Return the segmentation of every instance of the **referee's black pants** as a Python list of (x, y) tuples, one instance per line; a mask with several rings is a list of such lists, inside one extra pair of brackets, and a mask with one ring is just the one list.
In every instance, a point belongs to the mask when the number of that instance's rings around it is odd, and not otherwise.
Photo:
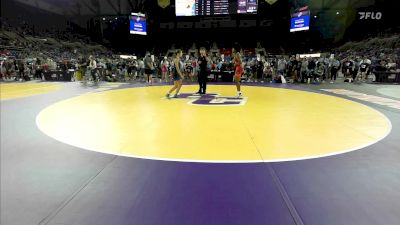
[(206, 93), (207, 79), (207, 73), (200, 73), (198, 76), (199, 89), (199, 93), (201, 94), (205, 94)]

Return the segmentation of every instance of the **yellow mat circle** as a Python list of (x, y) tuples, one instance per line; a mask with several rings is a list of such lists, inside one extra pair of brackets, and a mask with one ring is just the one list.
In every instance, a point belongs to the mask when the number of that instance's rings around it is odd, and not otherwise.
[[(37, 125), (46, 134), (62, 142), (93, 151), (143, 158), (168, 160), (208, 162), (251, 162), (296, 160), (333, 155), (359, 149), (377, 142), (386, 136), (391, 130), (390, 121), (381, 113), (365, 105), (337, 97), (308, 92), (277, 88), (255, 87), (244, 87), (243, 91), (248, 100), (243, 105), (214, 107), (203, 105), (188, 104), (194, 99), (169, 99), (162, 98), (170, 87), (166, 86), (123, 89), (83, 95), (54, 104), (43, 110), (37, 117)], [(234, 86), (213, 85), (208, 87), (208, 91), (223, 96), (231, 96), (235, 94)], [(192, 93), (196, 91), (197, 86), (183, 86), (182, 93)], [(215, 102), (220, 102), (222, 98)]]
[(26, 97), (45, 93), (57, 90), (61, 88), (61, 84), (37, 83), (9, 83), (7, 84), (0, 84), (0, 100), (7, 100), (17, 98)]

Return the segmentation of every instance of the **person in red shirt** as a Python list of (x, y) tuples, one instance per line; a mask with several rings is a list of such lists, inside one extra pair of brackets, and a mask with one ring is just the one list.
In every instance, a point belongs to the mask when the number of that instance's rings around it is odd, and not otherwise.
[(49, 65), (46, 63), (44, 64), (43, 64), (42, 68), (43, 66), (43, 71), (46, 72), (50, 71), (49, 70)]
[(241, 77), (244, 72), (243, 66), (241, 58), (239, 51), (239, 48), (234, 48), (232, 52), (233, 52), (233, 56), (235, 69), (234, 79), (236, 86), (237, 90), (237, 94), (236, 96), (237, 98), (241, 98), (242, 97), (241, 86)]

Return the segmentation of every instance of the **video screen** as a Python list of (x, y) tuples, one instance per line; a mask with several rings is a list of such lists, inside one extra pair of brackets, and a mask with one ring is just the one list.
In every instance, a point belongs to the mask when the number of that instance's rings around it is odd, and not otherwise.
[(131, 13), (130, 20), (130, 34), (147, 35), (147, 29), (146, 18), (144, 14), (136, 13)]
[(299, 31), (309, 30), (310, 20), (310, 11), (307, 5), (298, 9), (291, 15), (291, 19), (290, 32), (294, 32)]
[(176, 16), (199, 16), (206, 15), (204, 16), (211, 15), (209, 16), (218, 15), (241, 14), (256, 14), (258, 7), (258, 0), (176, 0), (175, 11), (176, 9)]

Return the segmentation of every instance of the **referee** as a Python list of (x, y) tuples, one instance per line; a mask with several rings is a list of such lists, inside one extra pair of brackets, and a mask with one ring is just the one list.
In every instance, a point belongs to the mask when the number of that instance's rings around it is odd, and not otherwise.
[(203, 47), (201, 47), (200, 50), (200, 56), (198, 61), (200, 70), (199, 72), (198, 79), (199, 87), (199, 91), (195, 94), (202, 94), (202, 95), (206, 94), (207, 77), (207, 67), (208, 59), (206, 53), (206, 49)]

